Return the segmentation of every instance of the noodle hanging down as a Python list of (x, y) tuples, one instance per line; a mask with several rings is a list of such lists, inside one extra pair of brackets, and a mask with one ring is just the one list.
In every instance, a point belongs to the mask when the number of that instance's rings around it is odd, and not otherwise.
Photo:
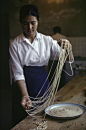
[[(71, 49), (69, 47), (68, 41), (67, 39), (64, 46), (63, 42), (64, 41), (62, 41), (60, 53), (57, 66), (56, 67), (55, 71), (50, 82), (53, 80), (53, 82), (50, 87), (48, 85), (47, 89), (42, 97), (38, 97), (38, 96), (40, 93), (44, 85), (49, 77), (51, 71), (53, 66), (54, 60), (53, 61), (53, 62), (50, 69), (48, 76), (45, 81), (42, 87), (41, 88), (41, 89), (38, 94), (37, 97), (33, 98), (34, 97), (30, 97), (30, 99), (34, 99), (32, 101), (32, 108), (25, 111), (29, 114), (29, 115), (33, 117), (37, 115), (36, 114), (40, 112), (50, 105), (52, 105), (54, 102), (55, 96), (57, 92), (61, 77), (62, 70), (68, 74), (70, 76), (74, 75), (73, 74), (73, 72), (72, 68), (71, 63), (69, 62), (72, 73), (71, 75), (69, 74), (64, 70), (63, 69), (64, 64), (68, 56), (69, 56), (69, 60), (70, 62), (70, 57), (69, 54), (71, 51)], [(44, 129), (44, 130), (48, 127), (45, 125), (46, 127), (42, 129), (42, 130)], [(43, 122), (44, 124), (46, 123), (44, 122)], [(53, 79), (54, 76), (54, 81)], [(40, 127), (40, 130), (41, 130), (41, 129)], [(63, 48), (65, 49), (62, 49)], [(40, 126), (41, 127), (41, 124)]]

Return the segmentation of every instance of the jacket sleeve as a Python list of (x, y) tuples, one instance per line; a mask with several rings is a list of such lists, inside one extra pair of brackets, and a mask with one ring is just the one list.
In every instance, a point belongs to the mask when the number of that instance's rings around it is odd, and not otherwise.
[(16, 44), (11, 43), (10, 48), (9, 46), (10, 60), (10, 67), (12, 71), (12, 75), (14, 80), (14, 82), (18, 80), (25, 80), (23, 72), (23, 68), (19, 59), (18, 53), (18, 49)]

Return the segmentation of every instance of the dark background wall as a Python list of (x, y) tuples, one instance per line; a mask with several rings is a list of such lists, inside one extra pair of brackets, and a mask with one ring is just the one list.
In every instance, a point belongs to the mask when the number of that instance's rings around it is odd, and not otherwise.
[(9, 18), (8, 1), (4, 0), (3, 0), (1, 1), (0, 2), (0, 130), (9, 130), (12, 124), (12, 118), (11, 113), (12, 109), (11, 104), (11, 91), (9, 71), (9, 50), (8, 52), (9, 48)]
[(49, 35), (52, 35), (53, 33), (53, 27), (57, 25), (61, 27), (62, 29), (62, 33), (68, 37), (72, 37), (71, 36), (75, 37), (86, 36), (86, 0), (2, 0), (0, 2), (0, 130), (9, 130), (12, 126), (12, 113), (11, 115), (12, 109), (12, 96), (10, 83), (9, 68), (9, 40), (14, 38), (16, 36), (22, 32), (20, 23), (19, 22), (19, 11), (21, 6), (29, 3), (34, 4), (38, 7), (39, 11), (40, 19), (38, 30), (39, 31), (42, 33)]
[(10, 4), (9, 9), (10, 7), (10, 14), (9, 12), (10, 18), (9, 16), (10, 28), (10, 37), (11, 39), (15, 37), (16, 35), (20, 34), (22, 30), (21, 31), (21, 26), (19, 22), (19, 11), (21, 6), (25, 4), (32, 3), (30, 4), (34, 4), (38, 7), (39, 11), (39, 14), (40, 18), (38, 30), (39, 31), (43, 33), (48, 35), (52, 35), (53, 33), (53, 27), (57, 25), (61, 27), (62, 29), (62, 33), (68, 37), (71, 36), (86, 36), (86, 7), (85, 9), (86, 3), (85, 5), (86, 1), (84, 0), (20, 0), (14, 0), (16, 1), (10, 0)]

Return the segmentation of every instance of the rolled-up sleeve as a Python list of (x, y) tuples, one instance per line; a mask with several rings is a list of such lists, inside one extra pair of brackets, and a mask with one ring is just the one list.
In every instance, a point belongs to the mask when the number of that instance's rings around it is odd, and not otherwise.
[(18, 50), (16, 45), (11, 43), (10, 48), (9, 46), (10, 60), (10, 66), (11, 68), (14, 81), (14, 82), (18, 80), (25, 80), (23, 72), (23, 68), (19, 59), (18, 53), (17, 49)]

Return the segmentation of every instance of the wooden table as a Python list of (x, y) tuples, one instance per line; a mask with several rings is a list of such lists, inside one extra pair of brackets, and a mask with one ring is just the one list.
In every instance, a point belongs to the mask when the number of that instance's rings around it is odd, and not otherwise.
[[(57, 92), (56, 98), (55, 100), (55, 104), (62, 103), (73, 103), (80, 104), (86, 107), (86, 76), (76, 76), (61, 89)], [(86, 130), (86, 113), (83, 114), (83, 115), (77, 118), (69, 120), (61, 120), (47, 116), (46, 116), (45, 120), (47, 120), (47, 124), (48, 128), (45, 130)], [(27, 117), (14, 127), (13, 126), (12, 130), (29, 130), (34, 128), (34, 130), (35, 130), (36, 126), (35, 122), (40, 122), (44, 119), (41, 117), (37, 117), (33, 118), (29, 116)]]

